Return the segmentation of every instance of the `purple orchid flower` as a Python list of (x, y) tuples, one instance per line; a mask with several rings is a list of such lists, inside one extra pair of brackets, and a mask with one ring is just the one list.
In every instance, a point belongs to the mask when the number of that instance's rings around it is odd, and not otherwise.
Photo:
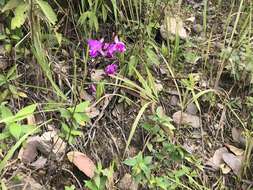
[(114, 39), (114, 43), (105, 43), (104, 46), (106, 56), (110, 58), (115, 56), (113, 55), (118, 52), (121, 53), (125, 52), (126, 51), (126, 47), (124, 43), (120, 41), (119, 40), (117, 36)]
[(88, 42), (89, 49), (89, 53), (92, 58), (94, 58), (98, 56), (100, 54), (104, 55), (104, 53), (102, 49), (103, 45), (103, 39), (99, 40), (97, 40), (89, 39)]
[(88, 40), (89, 52), (90, 56), (93, 58), (97, 57), (99, 55), (105, 56), (109, 58), (110, 58), (114, 57), (115, 53), (120, 52), (118, 53), (122, 53), (126, 51), (126, 47), (124, 43), (120, 41), (119, 42), (118, 36), (115, 36), (114, 41), (113, 43), (104, 43), (104, 39), (98, 40), (90, 39)]
[(116, 64), (109, 64), (111, 65), (107, 65), (105, 69), (105, 73), (108, 75), (115, 75), (117, 71), (118, 67), (118, 65)]
[(114, 40), (115, 44), (115, 47), (114, 47), (116, 51), (122, 53), (126, 51), (126, 47), (124, 43), (120, 41), (119, 42), (118, 36), (115, 36)]
[(114, 57), (115, 51), (116, 53), (115, 44), (111, 43), (105, 43), (103, 47), (103, 48), (105, 52), (106, 57), (110, 58)]

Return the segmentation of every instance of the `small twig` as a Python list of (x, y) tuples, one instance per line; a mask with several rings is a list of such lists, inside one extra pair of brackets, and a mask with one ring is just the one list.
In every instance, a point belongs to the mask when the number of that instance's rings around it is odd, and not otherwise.
[(62, 170), (68, 172), (70, 174), (71, 174), (78, 184), (78, 185), (80, 188), (80, 190), (84, 189), (83, 188), (80, 182), (77, 178), (74, 174), (72, 174), (74, 173), (69, 170), (65, 168), (62, 168)]

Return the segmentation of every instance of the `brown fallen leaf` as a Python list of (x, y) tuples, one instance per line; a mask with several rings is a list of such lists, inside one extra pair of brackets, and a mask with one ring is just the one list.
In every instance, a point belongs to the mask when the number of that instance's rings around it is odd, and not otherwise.
[(237, 156), (239, 156), (243, 155), (244, 151), (244, 150), (231, 145), (227, 144), (224, 145), (233, 153)]
[(34, 115), (31, 115), (27, 117), (27, 124), (30, 125), (36, 125), (36, 120)]
[(40, 138), (41, 137), (36, 136), (34, 137), (30, 137), (27, 141), (27, 143), (23, 149), (21, 149), (20, 155), (21, 161), (24, 163), (28, 163), (26, 164), (33, 162), (36, 158), (38, 154), (37, 148)]
[(57, 134), (57, 132), (53, 130), (51, 131), (44, 132), (41, 136), (41, 139), (46, 142), (50, 142)]
[(170, 104), (172, 106), (177, 106), (179, 102), (179, 99), (177, 95), (172, 95), (170, 99), (169, 105)]
[(100, 111), (95, 107), (90, 107), (86, 109), (85, 112), (90, 119), (97, 117), (100, 113)]
[(230, 153), (224, 153), (222, 156), (222, 157), (224, 161), (233, 171), (236, 175), (240, 175), (240, 172), (242, 167), (242, 163), (243, 157), (241, 156), (235, 156), (234, 154)]
[(22, 162), (29, 164), (35, 161), (36, 158), (39, 152), (46, 157), (50, 154), (51, 158), (56, 159), (60, 159), (64, 153), (65, 151), (66, 143), (57, 135), (55, 131), (44, 132), (42, 136), (36, 136), (28, 138), (27, 142), (24, 148), (20, 150), (19, 157), (20, 158)]
[(88, 101), (93, 102), (95, 98), (89, 94), (86, 90), (80, 90), (79, 95), (82, 100), (84, 100)]
[(54, 136), (53, 141), (53, 147), (52, 151), (56, 154), (58, 158), (64, 154), (65, 152), (65, 151), (67, 144), (58, 136)]
[(222, 156), (224, 153), (228, 153), (228, 152), (227, 148), (223, 147), (218, 149), (214, 152), (214, 153), (213, 157), (208, 160), (206, 164), (207, 165), (211, 166), (212, 168), (217, 170), (219, 169), (221, 164), (224, 163), (223, 160)]
[(246, 142), (246, 140), (242, 133), (243, 131), (243, 129), (234, 127), (232, 129), (232, 137), (235, 142), (240, 143), (240, 144), (245, 146)]
[(193, 103), (191, 103), (187, 105), (186, 110), (187, 113), (193, 115), (197, 114), (198, 110), (195, 104)]
[(71, 162), (81, 171), (87, 176), (90, 178), (93, 178), (94, 176), (96, 167), (94, 163), (86, 154), (76, 151), (72, 151), (68, 153), (67, 152), (67, 156), (70, 162)]
[(91, 71), (91, 81), (95, 82), (99, 82), (100, 81), (104, 78), (105, 74), (104, 70), (100, 69), (95, 70), (95, 69)]
[(164, 22), (161, 26), (160, 31), (161, 35), (165, 40), (172, 35), (174, 36), (178, 35), (181, 39), (186, 39), (188, 37), (185, 27), (184, 29), (184, 24), (181, 18), (179, 17), (171, 17), (167, 15), (164, 20)]
[(182, 112), (183, 111), (179, 111), (173, 114), (173, 120), (176, 124), (181, 125), (179, 124), (185, 125), (189, 125), (195, 128), (199, 128), (201, 125), (201, 119), (197, 116)]
[(35, 168), (35, 169), (39, 169), (43, 168), (46, 164), (47, 160), (47, 158), (40, 156), (35, 162), (31, 163), (31, 166)]

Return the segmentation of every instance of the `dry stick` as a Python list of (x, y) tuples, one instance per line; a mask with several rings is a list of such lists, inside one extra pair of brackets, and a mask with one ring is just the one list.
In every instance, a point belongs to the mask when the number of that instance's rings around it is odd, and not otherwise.
[(71, 174), (78, 184), (80, 188), (80, 189), (84, 189), (83, 188), (80, 182), (77, 178), (74, 174), (72, 174), (74, 173), (69, 170), (65, 168), (63, 168), (61, 169)]
[(123, 138), (125, 142), (126, 144), (127, 142), (127, 141), (126, 137), (122, 128), (118, 123), (113, 120), (111, 116), (109, 116), (109, 117), (114, 124), (119, 128), (122, 134)]
[[(227, 109), (225, 105), (224, 103), (223, 108), (220, 119), (219, 123), (219, 127), (216, 133), (216, 134), (215, 138), (217, 139), (219, 131), (220, 131), (220, 129), (222, 130), (221, 133), (222, 131), (221, 136), (223, 143), (224, 141), (223, 131), (224, 127), (224, 122), (226, 118), (226, 113)], [(234, 87), (233, 85), (228, 93), (226, 93), (226, 97), (227, 95), (228, 99)]]
[[(99, 115), (92, 125), (88, 132), (88, 137), (89, 137), (88, 139), (93, 139), (94, 135), (94, 133), (92, 138), (91, 134), (93, 129), (96, 125), (99, 120), (103, 117), (105, 110), (108, 106), (113, 96), (114, 95), (115, 95), (118, 90), (119, 89), (115, 89), (113, 93), (108, 96), (105, 95), (103, 98), (108, 98), (107, 101), (103, 106), (101, 111)], [(91, 106), (91, 107), (95, 107), (98, 102), (102, 100), (100, 98), (100, 100)], [(88, 142), (88, 140), (87, 140), (85, 144), (85, 146)]]
[(223, 129), (224, 131), (224, 124), (226, 117), (226, 107), (223, 107), (222, 113), (221, 116), (219, 123), (219, 127), (217, 131), (215, 139), (216, 137), (216, 140), (218, 136), (218, 132), (221, 130), (222, 133), (221, 134), (222, 142), (224, 142)]
[(118, 153), (120, 156), (120, 151), (116, 141), (113, 135), (110, 130), (106, 127), (105, 128), (112, 140), (114, 144), (114, 146), (115, 146)]
[[(30, 181), (26, 181), (25, 185), (23, 186), (22, 190), (26, 190), (27, 186), (28, 188), (29, 182)], [(31, 178), (31, 171), (30, 174), (26, 177)]]

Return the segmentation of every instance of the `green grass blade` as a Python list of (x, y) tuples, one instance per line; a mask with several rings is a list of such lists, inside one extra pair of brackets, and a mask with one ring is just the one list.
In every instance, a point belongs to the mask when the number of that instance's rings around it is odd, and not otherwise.
[(136, 118), (135, 119), (135, 120), (131, 128), (131, 129), (127, 142), (124, 154), (125, 156), (126, 151), (127, 151), (132, 139), (135, 132), (137, 128), (139, 121), (141, 118), (141, 117), (147, 108), (152, 102), (149, 102), (145, 104), (144, 105), (140, 110)]
[(63, 99), (63, 100), (67, 100), (67, 98), (54, 81), (52, 75), (50, 67), (46, 56), (45, 53), (44, 49), (42, 47), (41, 40), (37, 31), (35, 38), (34, 36), (34, 42), (33, 53), (36, 58), (39, 65), (41, 66), (42, 70), (50, 82), (55, 91), (55, 93)]

